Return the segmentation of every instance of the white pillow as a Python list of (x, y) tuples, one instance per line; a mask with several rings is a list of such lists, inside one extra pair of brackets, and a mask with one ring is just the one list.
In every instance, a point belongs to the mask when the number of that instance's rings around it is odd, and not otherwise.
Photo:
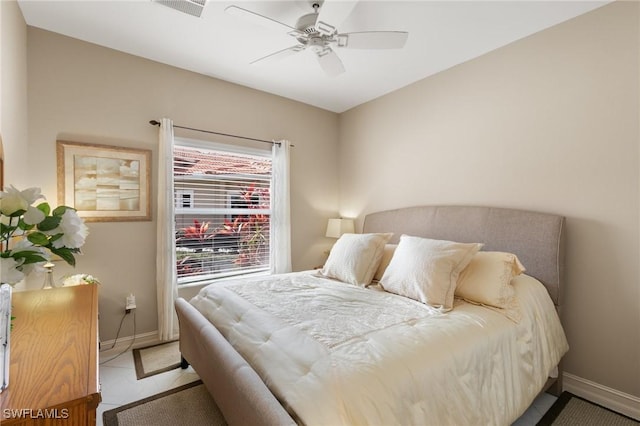
[(502, 252), (478, 252), (471, 260), (466, 268), (460, 273), (455, 291), (455, 295), (470, 302), (505, 309), (512, 308), (515, 296), (514, 289), (511, 284), (511, 280), (526, 270), (515, 254)]
[(390, 262), (397, 247), (397, 244), (386, 244), (384, 248), (382, 257), (379, 265), (374, 275), (373, 280), (375, 282), (379, 282), (383, 275)]
[(465, 268), (471, 259), (483, 245), (476, 243), (461, 243), (402, 235), (393, 257), (380, 282), (382, 286), (386, 291), (414, 299), (421, 302), (449, 311), (453, 306), (455, 288), (459, 273)]
[(370, 284), (381, 260), (385, 245), (393, 234), (389, 233), (377, 233), (375, 234), (344, 234), (340, 237), (331, 250), (328, 259), (321, 271), (321, 274), (329, 278), (356, 285), (365, 286)]

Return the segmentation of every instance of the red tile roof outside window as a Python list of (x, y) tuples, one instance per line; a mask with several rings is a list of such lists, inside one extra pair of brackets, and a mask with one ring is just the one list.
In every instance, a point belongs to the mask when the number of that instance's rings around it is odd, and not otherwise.
[(174, 147), (174, 164), (179, 164), (179, 167), (174, 166), (174, 175), (217, 175), (240, 174), (269, 175), (271, 172), (271, 159), (262, 160), (258, 158), (225, 153), (201, 151), (179, 147)]

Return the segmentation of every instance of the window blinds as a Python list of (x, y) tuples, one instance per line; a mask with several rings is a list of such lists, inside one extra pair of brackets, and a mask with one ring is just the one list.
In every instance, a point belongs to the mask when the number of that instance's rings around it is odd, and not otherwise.
[(270, 157), (187, 146), (175, 145), (173, 166), (174, 184), (177, 274), (179, 284), (207, 281), (223, 277), (265, 271), (269, 269), (270, 263), (269, 242), (271, 218), (271, 178), (272, 164)]

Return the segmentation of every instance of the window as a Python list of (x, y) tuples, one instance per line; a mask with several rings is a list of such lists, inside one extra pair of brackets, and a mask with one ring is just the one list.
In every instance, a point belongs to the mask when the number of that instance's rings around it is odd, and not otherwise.
[(174, 194), (176, 202), (175, 215), (175, 242), (178, 284), (196, 283), (237, 275), (268, 271), (270, 267), (271, 182), (272, 170), (271, 152), (254, 152), (232, 151), (222, 148), (176, 139), (173, 156)]
[(193, 208), (194, 206), (193, 200), (194, 192), (193, 190), (176, 189), (175, 196), (176, 208)]

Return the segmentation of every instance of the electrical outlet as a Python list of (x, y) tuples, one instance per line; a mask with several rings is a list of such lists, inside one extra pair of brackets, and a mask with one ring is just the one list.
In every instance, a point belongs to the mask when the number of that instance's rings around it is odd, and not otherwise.
[(125, 310), (126, 313), (130, 313), (132, 310), (136, 309), (136, 304), (135, 297), (132, 292), (126, 299)]

